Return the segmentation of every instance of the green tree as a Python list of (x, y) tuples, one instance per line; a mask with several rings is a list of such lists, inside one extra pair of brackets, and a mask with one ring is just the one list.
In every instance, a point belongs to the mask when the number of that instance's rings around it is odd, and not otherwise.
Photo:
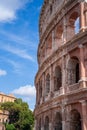
[(9, 102), (3, 103), (1, 105), (2, 109), (10, 111), (9, 112), (9, 124), (14, 124), (15, 128), (18, 130), (31, 130), (32, 127), (34, 123), (34, 117), (33, 113), (29, 108), (28, 104), (27, 103), (22, 101), (22, 99), (18, 99), (13, 103)]
[(6, 130), (16, 130), (15, 126), (12, 124), (6, 124)]

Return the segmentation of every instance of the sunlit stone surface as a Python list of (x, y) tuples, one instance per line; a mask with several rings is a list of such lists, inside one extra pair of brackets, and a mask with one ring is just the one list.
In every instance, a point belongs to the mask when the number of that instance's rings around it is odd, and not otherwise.
[(40, 40), (38, 48), (38, 71), (35, 78), (36, 94), (36, 104), (34, 113), (35, 115), (35, 130), (87, 130), (87, 1), (85, 0), (44, 0), (44, 4), (43, 4), (40, 16), (39, 27), (40, 36)]

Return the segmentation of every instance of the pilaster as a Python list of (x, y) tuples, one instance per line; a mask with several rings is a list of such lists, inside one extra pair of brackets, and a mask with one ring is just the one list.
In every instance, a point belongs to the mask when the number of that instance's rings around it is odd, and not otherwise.
[[(50, 79), (51, 77), (50, 81), (51, 79), (50, 84), (50, 90), (51, 94), (53, 94), (54, 89), (54, 85), (53, 72), (53, 65), (51, 65), (51, 72)], [(52, 95), (51, 95), (51, 96), (52, 96)]]
[(65, 106), (63, 104), (62, 109), (62, 130), (66, 130), (66, 126), (65, 115)]
[(65, 82), (66, 78), (65, 80), (66, 75), (65, 66), (65, 57), (63, 55), (62, 60), (62, 86), (64, 94), (65, 92), (65, 88), (66, 80)]
[(80, 31), (84, 31), (85, 23), (84, 10), (84, 2), (81, 2), (80, 5), (80, 11), (81, 9), (80, 16), (80, 27), (81, 25)]
[(66, 17), (64, 17), (63, 20), (63, 44), (67, 43), (66, 42), (67, 36), (67, 30), (66, 21)]
[(45, 73), (43, 73), (43, 88), (42, 95), (44, 101), (45, 95)]
[(81, 100), (83, 101), (80, 101), (82, 106), (82, 128), (83, 130), (87, 130), (87, 102), (85, 100)]
[(82, 49), (84, 49), (82, 44), (79, 44), (80, 54), (80, 65), (81, 69), (80, 70), (81, 74), (80, 75), (81, 77), (79, 83), (80, 81), (80, 86), (85, 88), (86, 87), (85, 76), (85, 71), (84, 58), (84, 50)]

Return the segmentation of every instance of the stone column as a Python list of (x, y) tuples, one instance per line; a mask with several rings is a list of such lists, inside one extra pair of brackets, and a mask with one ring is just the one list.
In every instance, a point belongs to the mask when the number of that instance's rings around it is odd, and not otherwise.
[(54, 84), (53, 71), (53, 65), (51, 65), (51, 69), (50, 78), (50, 86), (51, 98), (53, 96), (54, 90)]
[(80, 68), (81, 74), (80, 73), (81, 77), (79, 82), (82, 84), (80, 84), (82, 88), (83, 86), (85, 88), (86, 87), (85, 76), (85, 72), (84, 59), (84, 54), (83, 45), (81, 44), (79, 45), (80, 53), (80, 64), (81, 70)]
[(80, 30), (83, 31), (84, 31), (85, 23), (84, 10), (84, 2), (81, 2), (80, 5), (80, 11), (81, 9), (80, 14), (80, 26), (81, 26)]
[(37, 90), (38, 92), (37, 87), (36, 85), (36, 107), (38, 103), (38, 95)]
[(52, 47), (53, 51), (55, 47), (55, 39), (54, 41), (55, 34), (55, 30), (53, 30), (52, 33)]
[(66, 130), (66, 126), (65, 117), (65, 113), (63, 112), (64, 110), (62, 112), (62, 130)]
[(43, 90), (42, 94), (43, 100), (44, 102), (45, 94), (45, 73), (43, 73), (43, 86), (42, 90)]
[(37, 130), (37, 120), (35, 120), (34, 129), (35, 130)]
[(85, 22), (85, 26), (87, 29), (87, 0), (84, 4), (84, 12)]
[(40, 80), (38, 83), (38, 102), (40, 105), (40, 90), (39, 92), (40, 88)]
[(65, 80), (66, 75), (65, 68), (65, 57), (63, 55), (62, 60), (62, 83), (63, 95), (65, 92), (65, 88), (66, 80), (65, 82), (66, 78)]
[(36, 90), (37, 88), (37, 105), (41, 104), (40, 103), (40, 98), (39, 87), (39, 82), (38, 80), (37, 86)]
[(38, 83), (37, 82), (36, 89), (36, 107), (38, 105), (39, 97), (38, 87)]
[(70, 118), (71, 114), (70, 116), (70, 112), (72, 109), (71, 105), (67, 105), (69, 106), (66, 106), (65, 117), (66, 115), (66, 122), (65, 126), (66, 124), (66, 129), (64, 130), (71, 130), (70, 127), (70, 120), (71, 122)]
[(67, 39), (67, 30), (66, 21), (66, 17), (64, 17), (63, 22), (63, 44), (65, 44)]
[(62, 130), (66, 130), (66, 116), (65, 118), (66, 115), (65, 110), (66, 112), (66, 108), (64, 104), (65, 101), (62, 101), (62, 107), (61, 105), (62, 113)]
[(44, 130), (44, 127), (42, 125), (41, 130)]
[(41, 130), (44, 130), (44, 123), (43, 116), (40, 118), (42, 118), (41, 123)]
[(49, 123), (49, 130), (53, 130), (52, 127), (52, 123)]
[(83, 101), (80, 101), (82, 106), (82, 130), (87, 130), (87, 104), (85, 100), (81, 100)]

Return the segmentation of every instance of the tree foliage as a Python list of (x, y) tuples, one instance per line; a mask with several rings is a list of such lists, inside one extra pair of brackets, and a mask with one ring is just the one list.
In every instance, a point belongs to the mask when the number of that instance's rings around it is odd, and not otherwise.
[(34, 120), (34, 116), (32, 112), (29, 108), (29, 107), (27, 103), (22, 101), (22, 99), (16, 99), (15, 102), (6, 102), (1, 104), (1, 108), (4, 110), (8, 110), (9, 112), (9, 124), (13, 124), (17, 130), (31, 130), (32, 125), (33, 127)]
[(15, 126), (12, 124), (6, 124), (6, 130), (16, 130)]

